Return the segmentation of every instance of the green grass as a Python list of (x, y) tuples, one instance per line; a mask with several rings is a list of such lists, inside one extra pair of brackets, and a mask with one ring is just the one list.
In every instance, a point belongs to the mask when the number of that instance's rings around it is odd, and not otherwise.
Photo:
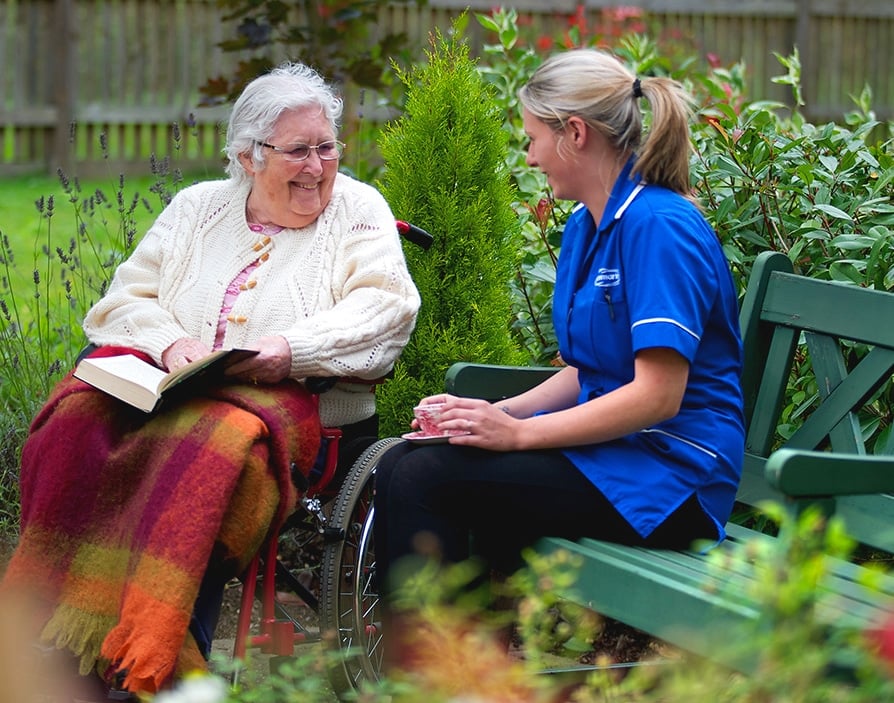
[[(41, 300), (42, 307), (35, 308), (35, 276), (41, 276), (41, 286), (61, 289), (59, 281), (52, 279), (52, 259), (57, 258), (57, 247), (69, 252), (75, 239), (80, 256), (77, 265), (83, 278), (94, 274), (109, 250), (127, 251), (131, 240), (139, 240), (163, 208), (162, 196), (187, 183), (217, 176), (206, 174), (191, 175), (174, 184), (171, 176), (151, 174), (148, 162), (145, 176), (123, 178), (119, 175), (111, 175), (107, 178), (86, 180), (69, 179), (66, 187), (60, 178), (40, 175), (0, 179), (0, 234), (4, 239), (4, 254), (10, 255), (6, 266), (0, 266), (0, 297), (15, 299), (23, 327), (36, 322), (36, 317), (50, 313), (46, 300)], [(82, 246), (92, 251), (80, 251)]]
[[(51, 225), (53, 239), (64, 244), (78, 232), (78, 210), (58, 177), (36, 175), (13, 178), (0, 179), (0, 232), (8, 238), (16, 260), (16, 270), (30, 280), (33, 268), (41, 268), (45, 256), (41, 247), (46, 244), (47, 230), (46, 204), (51, 196), (55, 202)], [(159, 178), (149, 173), (148, 163), (146, 176), (126, 178), (121, 186), (120, 176), (70, 182), (79, 186), (81, 201), (101, 190), (108, 199), (108, 203), (94, 220), (94, 224), (105, 231), (110, 238), (115, 236), (121, 224), (116, 198), (120, 191), (128, 204), (133, 196), (146, 199), (134, 211), (133, 223), (138, 235), (146, 231), (161, 210), (160, 198), (151, 190)], [(188, 182), (213, 176), (200, 175), (184, 179)], [(41, 212), (36, 204), (40, 199), (44, 204)]]

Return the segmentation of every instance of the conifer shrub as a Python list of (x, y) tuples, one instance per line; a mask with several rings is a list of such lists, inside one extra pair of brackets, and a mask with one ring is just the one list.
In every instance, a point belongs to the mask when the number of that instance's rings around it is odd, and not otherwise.
[(515, 364), (525, 361), (510, 331), (512, 310), (509, 286), (521, 249), (520, 224), (513, 208), (513, 193), (506, 163), (507, 136), (502, 126), (505, 117), (472, 59), (457, 22), (453, 36), (433, 35), (427, 62), (407, 71), (396, 70), (407, 92), (403, 116), (384, 128), (378, 144), (386, 167), (378, 185), (397, 216), (431, 232), (435, 243), (426, 252), (411, 244), (405, 246), (408, 264), (423, 301), (416, 328), (395, 369), (393, 377), (380, 390), (378, 403), (383, 437), (407, 432), (414, 406), (421, 397), (442, 391), (445, 370), (455, 361)]

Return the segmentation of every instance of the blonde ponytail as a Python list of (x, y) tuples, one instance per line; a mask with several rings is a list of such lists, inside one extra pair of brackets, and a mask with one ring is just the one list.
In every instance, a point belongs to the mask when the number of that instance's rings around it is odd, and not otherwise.
[[(577, 49), (555, 55), (542, 64), (519, 93), (520, 102), (537, 118), (557, 130), (563, 129), (569, 117), (577, 116), (603, 135), (621, 152), (637, 153), (636, 171), (644, 181), (664, 186), (685, 196), (690, 197), (689, 160), (691, 146), (689, 128), (690, 100), (680, 84), (668, 78), (652, 77), (638, 78), (616, 58), (604, 52), (591, 49)], [(643, 114), (639, 104), (640, 97), (648, 100), (652, 114), (649, 133), (643, 134)]]

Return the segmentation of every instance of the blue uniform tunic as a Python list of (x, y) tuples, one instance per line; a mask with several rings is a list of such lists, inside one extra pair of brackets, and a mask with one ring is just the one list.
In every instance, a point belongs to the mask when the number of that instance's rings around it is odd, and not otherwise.
[(571, 214), (564, 231), (556, 279), (553, 316), (562, 359), (579, 370), (580, 403), (614, 390), (634, 379), (634, 354), (643, 349), (661, 347), (674, 349), (690, 362), (689, 377), (679, 414), (667, 421), (613, 441), (562, 450), (644, 538), (693, 494), (716, 523), (719, 539), (732, 508), (740, 476), (744, 447), (743, 401), (740, 384), (742, 353), (736, 294), (730, 270), (715, 233), (695, 206), (671, 190), (631, 180), (632, 159), (617, 180), (598, 228), (588, 210), (581, 206)]

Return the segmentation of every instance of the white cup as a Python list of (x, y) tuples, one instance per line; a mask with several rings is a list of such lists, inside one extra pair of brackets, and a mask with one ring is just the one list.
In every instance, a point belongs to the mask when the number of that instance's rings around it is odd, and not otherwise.
[(443, 402), (425, 404), (414, 407), (413, 412), (419, 429), (423, 435), (430, 436), (445, 434), (438, 429), (438, 423), (442, 412), (445, 406)]

